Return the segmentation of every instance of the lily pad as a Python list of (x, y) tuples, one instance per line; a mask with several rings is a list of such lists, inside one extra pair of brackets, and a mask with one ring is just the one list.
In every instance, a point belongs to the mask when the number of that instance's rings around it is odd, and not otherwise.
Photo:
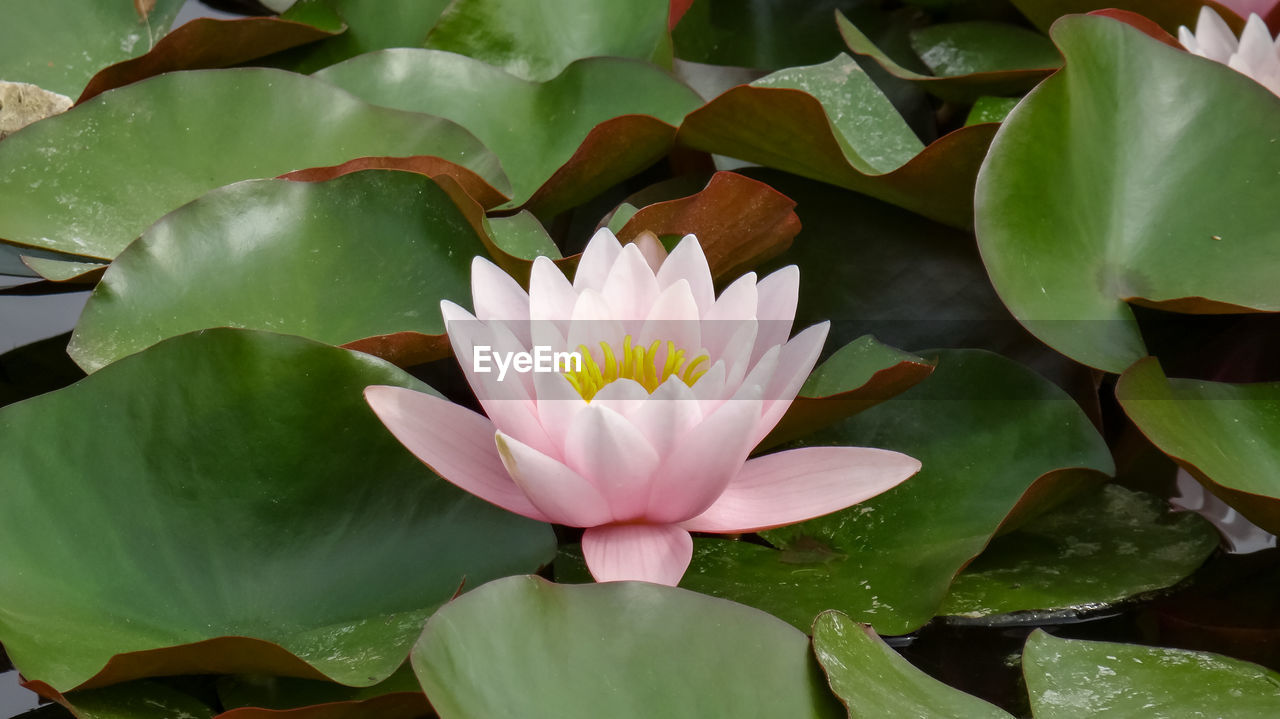
[[(547, 82), (531, 82), (480, 61), (454, 53), (431, 50), (400, 49), (362, 55), (314, 75), (377, 105), (446, 117), (469, 130), (497, 155), (514, 189), (508, 208), (526, 204), (546, 217), (586, 200), (601, 190), (647, 167), (667, 152), (683, 116), (702, 104), (695, 92), (649, 64), (621, 59), (599, 58), (574, 62)], [(609, 121), (613, 130), (584, 145), (594, 128)]]
[(408, 366), (447, 355), (440, 299), (469, 304), (471, 258), (485, 253), (482, 242), (447, 193), (428, 177), (406, 172), (368, 170), (317, 183), (256, 179), (218, 189), (166, 216), (117, 257), (90, 298), (70, 343), (69, 353), (89, 373), (169, 337), (208, 327), (228, 326), (297, 334), (337, 346), (376, 336), (410, 332), (420, 336), (415, 343), (398, 342), (384, 359)]
[[(243, 330), (215, 329), (179, 336), (114, 364), (74, 385), (0, 410), (0, 483), (5, 502), (0, 503), (0, 641), (25, 677), (64, 692), (164, 674), (262, 673), (330, 680), (359, 687), (378, 683), (403, 663), (426, 618), (461, 585), (533, 569), (550, 557), (554, 544), (549, 528), (498, 509), (435, 477), (386, 432), (361, 398), (364, 386), (383, 383), (428, 391), (426, 386), (382, 360), (295, 337)], [(74, 528), (51, 539), (48, 527)]]
[(933, 74), (916, 72), (900, 64), (879, 48), (860, 30), (842, 14), (837, 14), (837, 22), (842, 35), (851, 52), (872, 58), (894, 76), (915, 83), (921, 88), (943, 99), (961, 103), (968, 103), (983, 95), (1014, 95), (1024, 93), (1062, 65), (1062, 58), (1049, 40), (1036, 32), (1010, 24), (978, 21), (931, 25), (914, 31), (910, 36), (913, 48)]
[[(369, 105), (322, 81), (267, 68), (180, 72), (158, 76), (97, 97), (68, 112), (34, 125), (0, 143), (0, 237), (9, 243), (110, 260), (158, 218), (214, 188), (240, 180), (276, 176), (295, 169), (336, 164), (360, 156), (436, 155), (476, 172), (501, 190), (507, 185), (495, 157), (464, 129), (444, 119)], [(298, 112), (299, 107), (324, 108), (323, 112)], [(252, 123), (253, 133), (244, 132), (246, 123)]]
[(1280, 715), (1280, 674), (1250, 663), (1211, 653), (1104, 642), (1059, 639), (1038, 630), (1029, 637), (1023, 655), (1023, 670), (1036, 719), (1094, 719), (1098, 717), (1267, 717)]
[(1009, 98), (984, 96), (976, 99), (966, 119), (965, 124), (970, 125), (985, 123), (1001, 123), (1017, 104), (1021, 98)]
[(326, 9), (340, 17), (347, 29), (337, 36), (280, 53), (266, 60), (265, 64), (302, 73), (310, 73), (359, 55), (389, 48), (404, 47), (415, 48), (422, 47), (428, 34), (451, 0), (379, 0), (375, 4), (362, 0), (301, 0), (281, 15), (282, 19), (314, 24), (312, 17), (317, 11)]
[[(1053, 36), (1067, 59), (1066, 67), (1031, 92), (1009, 115), (993, 143), (976, 188), (976, 227), (982, 255), (996, 290), (1015, 316), (1045, 343), (1081, 363), (1116, 374), (1147, 354), (1128, 301), (1181, 312), (1280, 311), (1274, 268), (1280, 265), (1280, 233), (1269, 205), (1280, 155), (1280, 98), (1229, 67), (1173, 49), (1123, 22), (1103, 17), (1071, 16), (1055, 24)], [(1194, 93), (1202, 102), (1173, 100)], [(1225, 126), (1222, 117), (1240, 118)]]
[(154, 0), (148, 12), (139, 13), (137, 4), (115, 0), (42, 0), (38, 2), (22, 2), (14, 0), (3, 5), (4, 22), (0, 24), (0, 80), (29, 83), (60, 94), (74, 97), (79, 94), (92, 75), (102, 67), (143, 54), (164, 36), (183, 4), (183, 0)]
[(678, 136), (680, 142), (695, 149), (735, 157), (861, 192), (954, 226), (967, 226), (972, 220), (972, 185), (995, 128), (988, 126), (973, 126), (950, 133), (925, 148), (878, 87), (847, 55), (841, 55), (822, 65), (781, 70), (749, 84), (733, 88), (687, 116)]
[(1158, 361), (1150, 357), (1127, 370), (1117, 383), (1116, 395), (1128, 416), (1156, 446), (1180, 464), (1209, 489), (1256, 524), (1273, 533), (1280, 533), (1280, 383), (1237, 384), (1166, 378)]
[[(807, 628), (822, 610), (837, 609), (885, 634), (906, 634), (932, 619), (957, 573), (982, 551), (1026, 495), (1035, 496), (1038, 487), (1066, 477), (1091, 482), (1114, 470), (1108, 448), (1078, 406), (1059, 389), (1027, 369), (995, 354), (973, 350), (937, 351), (937, 369), (923, 382), (890, 400), (805, 439), (799, 444), (869, 446), (904, 452), (922, 461), (922, 471), (892, 490), (853, 507), (814, 520), (760, 533), (773, 547), (742, 541), (695, 538), (693, 560), (680, 586), (763, 609), (799, 628)], [(585, 579), (579, 551), (562, 549), (556, 565), (559, 580)]]
[(1097, 491), (1050, 511), (1016, 531), (998, 538), (957, 577), (938, 613), (973, 618), (1032, 611), (1037, 615), (1070, 615), (1096, 610), (1145, 593), (1173, 586), (1194, 572), (1218, 546), (1219, 538), (1212, 524), (1194, 512), (1171, 513), (1164, 500), (1109, 484)]
[(592, 57), (630, 58), (652, 62), (670, 68), (672, 49), (668, 26), (669, 0), (633, 0), (629, 2), (600, 2), (596, 0), (544, 0), (537, 2), (522, 0), (456, 0), (447, 7), (426, 39), (426, 47), (470, 56), (528, 80), (545, 81), (555, 77), (577, 60)]
[(83, 102), (105, 91), (166, 72), (229, 67), (289, 48), (334, 36), (346, 29), (340, 19), (331, 12), (314, 19), (312, 24), (271, 17), (255, 17), (226, 20), (203, 18), (193, 19), (162, 38), (144, 55), (106, 67), (96, 73), (80, 95), (78, 102)]
[(850, 717), (919, 717), (963, 719), (1012, 719), (1012, 715), (986, 702), (939, 682), (918, 669), (882, 641), (868, 626), (859, 624), (840, 612), (828, 611), (817, 616), (813, 626), (813, 646), (815, 655), (826, 673), (830, 686), (848, 708)]
[(413, 666), (441, 719), (512, 716), (561, 719), (700, 718), (719, 716), (806, 718), (843, 716), (838, 704), (826, 690), (803, 633), (751, 608), (673, 588), (635, 581), (574, 586), (553, 584), (536, 577), (511, 577), (484, 586), (444, 606), (428, 623), (413, 651)]

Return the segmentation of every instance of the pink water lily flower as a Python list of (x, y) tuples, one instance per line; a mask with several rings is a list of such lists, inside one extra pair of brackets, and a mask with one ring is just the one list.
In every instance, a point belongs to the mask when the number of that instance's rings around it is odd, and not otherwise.
[(1179, 27), (1179, 41), (1189, 52), (1226, 65), (1263, 85), (1276, 95), (1280, 95), (1280, 38), (1273, 39), (1264, 21), (1256, 14), (1249, 15), (1246, 25), (1238, 39), (1223, 19), (1207, 6), (1201, 8), (1194, 34), (1185, 26)]
[(813, 367), (826, 338), (828, 323), (812, 326), (788, 340), (798, 298), (799, 269), (791, 265), (757, 281), (754, 273), (741, 277), (716, 297), (707, 261), (696, 238), (688, 235), (668, 256), (656, 239), (622, 246), (608, 229), (599, 231), (586, 246), (572, 283), (544, 256), (534, 262), (528, 293), (494, 264), (477, 257), (472, 266), (474, 316), (447, 300), (441, 305), (452, 347), (487, 416), (437, 397), (397, 387), (368, 387), (367, 402), (400, 442), (445, 479), (487, 501), (527, 517), (585, 529), (581, 548), (596, 581), (639, 580), (675, 585), (691, 562), (693, 532), (744, 533), (785, 525), (839, 510), (890, 489), (920, 470), (919, 461), (894, 451), (851, 447), (806, 447), (748, 459), (749, 454), (782, 417)]

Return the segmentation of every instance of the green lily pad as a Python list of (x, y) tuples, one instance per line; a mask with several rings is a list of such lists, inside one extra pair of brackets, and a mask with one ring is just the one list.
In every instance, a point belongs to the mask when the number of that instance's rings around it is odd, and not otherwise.
[(1280, 715), (1280, 674), (1251, 663), (1211, 653), (1104, 642), (1059, 639), (1038, 630), (1029, 637), (1023, 655), (1023, 670), (1036, 719), (1093, 719), (1100, 717), (1267, 717)]
[[(437, 155), (476, 172), (500, 189), (506, 184), (495, 157), (467, 131), (444, 119), (369, 105), (324, 82), (278, 70), (240, 69), (181, 72), (158, 76), (97, 97), (71, 111), (36, 124), (0, 142), (0, 237), (9, 243), (110, 260), (158, 218), (214, 188), (240, 180), (274, 176), (300, 168), (335, 164), (360, 156)], [(299, 108), (323, 108), (322, 112), (297, 112)]]
[[(875, 627), (880, 634), (905, 634), (935, 617), (956, 574), (980, 553), (1027, 495), (1035, 497), (1036, 488), (1064, 478), (1091, 482), (1114, 469), (1107, 447), (1078, 406), (1061, 390), (1029, 370), (995, 354), (973, 350), (937, 351), (937, 369), (924, 381), (896, 397), (803, 440), (801, 444), (867, 446), (901, 451), (922, 461), (922, 471), (894, 489), (851, 508), (806, 522), (760, 533), (773, 547), (742, 541), (695, 538), (693, 560), (680, 586), (760, 608), (800, 628), (808, 628), (818, 613), (834, 608)], [(577, 549), (562, 549), (555, 568), (559, 580), (582, 581), (587, 576)]]
[(71, 97), (77, 96), (90, 78), (102, 67), (143, 54), (163, 37), (183, 4), (183, 0), (156, 0), (147, 14), (139, 13), (134, 3), (111, 0), (43, 0), (36, 2), (9, 0), (0, 6), (0, 80), (29, 83)]
[[(993, 143), (976, 188), (976, 234), (992, 282), (1011, 312), (1047, 345), (1084, 364), (1116, 374), (1147, 354), (1128, 301), (1185, 312), (1280, 311), (1274, 268), (1280, 265), (1280, 231), (1270, 204), (1280, 153), (1280, 98), (1229, 67), (1174, 49), (1124, 23), (1106, 17), (1071, 16), (1054, 25), (1053, 36), (1067, 59), (1066, 67), (1031, 92), (1009, 115)], [(1170, 101), (1194, 92), (1199, 102)], [(1240, 118), (1225, 126), (1222, 117)]]
[(632, 0), (628, 2), (600, 2), (596, 0), (544, 0), (537, 2), (522, 0), (456, 0), (448, 6), (426, 39), (426, 47), (466, 55), (501, 68), (519, 77), (536, 81), (551, 80), (577, 60), (592, 57), (629, 58), (648, 61), (670, 68), (672, 49), (668, 26), (669, 0)]
[[(603, 189), (647, 167), (668, 152), (676, 129), (685, 115), (702, 104), (695, 92), (652, 65), (623, 59), (597, 58), (574, 62), (547, 82), (532, 82), (470, 57), (441, 51), (401, 49), (363, 55), (315, 74), (373, 104), (445, 117), (468, 129), (497, 155), (514, 189), (508, 208), (531, 203), (533, 211), (549, 216), (584, 201)], [(582, 146), (597, 125), (617, 119), (624, 132), (611, 133), (586, 147)], [(568, 173), (567, 164), (589, 162), (589, 172)]]
[(326, 9), (339, 17), (348, 29), (337, 36), (280, 53), (266, 60), (265, 64), (307, 74), (362, 54), (395, 47), (422, 47), (428, 34), (451, 0), (379, 0), (375, 4), (362, 0), (318, 0), (314, 2), (304, 0), (295, 4), (281, 15), (281, 19), (315, 24), (311, 17), (318, 11)]
[(0, 506), (0, 641), (24, 676), (62, 692), (170, 673), (268, 673), (367, 686), (381, 681), (403, 663), (426, 618), (462, 584), (534, 569), (550, 557), (554, 544), (549, 527), (504, 512), (438, 479), (388, 434), (361, 398), (364, 386), (381, 383), (426, 390), (426, 386), (382, 360), (295, 337), (246, 330), (214, 329), (176, 337), (111, 365), (70, 387), (0, 409), (0, 491), (6, 499)]
[(1237, 34), (1244, 27), (1244, 20), (1228, 7), (1214, 0), (1011, 0), (1012, 4), (1041, 29), (1048, 30), (1055, 20), (1065, 15), (1084, 13), (1111, 8), (1130, 11), (1149, 18), (1171, 33), (1176, 33), (1178, 27), (1183, 25), (1194, 28), (1201, 6), (1207, 6), (1216, 11)]
[(1019, 102), (1021, 98), (1012, 98), (984, 96), (976, 99), (966, 119), (965, 124), (970, 125), (985, 123), (1001, 123)]
[(820, 65), (781, 70), (747, 85), (733, 88), (687, 116), (678, 136), (680, 142), (696, 149), (743, 159), (858, 191), (951, 225), (967, 226), (972, 218), (972, 184), (995, 128), (987, 126), (964, 127), (924, 147), (902, 117), (871, 79), (846, 55)]
[(144, 55), (106, 67), (96, 73), (81, 93), (78, 102), (83, 102), (105, 91), (166, 72), (229, 67), (286, 49), (331, 37), (346, 29), (339, 18), (319, 2), (303, 2), (312, 9), (310, 22), (299, 22), (273, 17), (252, 17), (229, 20), (198, 18), (186, 23), (161, 39)]
[(938, 613), (974, 618), (1029, 611), (1041, 614), (1073, 614), (1096, 610), (1133, 597), (1175, 585), (1196, 570), (1217, 547), (1220, 539), (1212, 524), (1197, 514), (1188, 512), (1171, 513), (1164, 500), (1109, 484), (1098, 491), (1062, 505), (1016, 531), (997, 539), (957, 577)]
[[(376, 336), (410, 332), (422, 335), (443, 335), (445, 327), (438, 307), (442, 298), (469, 305), (471, 258), (485, 253), (483, 244), (445, 191), (427, 177), (405, 172), (368, 170), (317, 183), (257, 179), (218, 189), (164, 217), (118, 257), (90, 298), (68, 349), (79, 365), (91, 372), (168, 337), (207, 327), (229, 326), (296, 334), (337, 346)], [(442, 345), (440, 338), (422, 337), (422, 345)]]
[(1128, 416), (1157, 447), (1171, 457), (1211, 490), (1253, 522), (1273, 533), (1280, 532), (1280, 383), (1235, 384), (1167, 378), (1158, 361), (1152, 358), (1139, 362), (1125, 372), (1116, 386), (1116, 395)]
[(487, 233), (494, 243), (505, 252), (518, 259), (531, 261), (540, 256), (546, 256), (553, 259), (563, 259), (559, 249), (543, 226), (532, 213), (523, 210), (515, 214), (504, 217), (487, 217), (483, 220)]
[(536, 577), (512, 577), (488, 584), (444, 606), (428, 623), (412, 654), (414, 669), (441, 719), (516, 716), (524, 718), (591, 719), (745, 717), (838, 717), (844, 714), (825, 688), (804, 633), (748, 607), (668, 587), (636, 581), (574, 586), (553, 584)]
[(921, 88), (943, 99), (961, 103), (971, 102), (982, 95), (1016, 95), (1029, 90), (1062, 64), (1062, 58), (1049, 40), (1036, 32), (1010, 24), (978, 21), (930, 25), (910, 33), (912, 47), (933, 74), (920, 73), (903, 66), (878, 47), (841, 13), (836, 18), (840, 32), (850, 50), (856, 54), (870, 57), (895, 77), (915, 83)]
[(963, 719), (1012, 719), (1012, 715), (984, 701), (939, 682), (918, 669), (882, 641), (869, 627), (859, 624), (841, 612), (827, 611), (817, 617), (813, 626), (813, 649), (832, 689), (848, 708), (850, 717), (919, 717)]

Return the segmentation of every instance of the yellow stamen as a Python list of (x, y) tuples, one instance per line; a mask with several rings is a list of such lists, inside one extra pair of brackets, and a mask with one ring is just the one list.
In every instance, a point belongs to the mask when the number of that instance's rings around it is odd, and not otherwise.
[(670, 341), (666, 342), (666, 355), (660, 366), (658, 352), (664, 346), (661, 340), (655, 340), (647, 347), (633, 345), (632, 337), (628, 334), (623, 340), (620, 352), (616, 354), (608, 342), (600, 342), (599, 361), (586, 345), (580, 345), (578, 349), (582, 360), (581, 368), (563, 373), (573, 388), (588, 402), (605, 386), (618, 379), (632, 379), (652, 393), (670, 377), (676, 377), (691, 387), (706, 373), (706, 369), (698, 371), (699, 367), (710, 360), (707, 354), (700, 354), (686, 365), (686, 352)]

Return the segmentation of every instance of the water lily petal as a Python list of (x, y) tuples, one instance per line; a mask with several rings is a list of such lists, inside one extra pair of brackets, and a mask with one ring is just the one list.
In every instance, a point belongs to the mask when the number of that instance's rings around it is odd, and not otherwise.
[(659, 469), (653, 473), (645, 518), (656, 523), (680, 522), (702, 513), (711, 505), (741, 468), (755, 442), (751, 441), (751, 431), (760, 416), (762, 402), (758, 399), (734, 399), (723, 403), (718, 409), (684, 434), (671, 452), (665, 456)]
[(475, 316), (482, 321), (499, 320), (510, 322), (517, 320), (528, 320), (530, 313), (529, 295), (510, 275), (490, 261), (477, 255), (472, 262), (471, 268), (473, 305), (475, 310)]
[(1207, 6), (1203, 6), (1200, 11), (1197, 22), (1196, 35), (1199, 47), (1199, 54), (1215, 61), (1226, 64), (1238, 48), (1238, 40), (1224, 20), (1214, 11)]
[(559, 461), (500, 431), (495, 434), (497, 453), (510, 476), (537, 509), (554, 522), (571, 526), (590, 527), (611, 521), (610, 507), (604, 495), (589, 481)]
[(612, 316), (623, 321), (629, 332), (638, 329), (638, 322), (644, 319), (658, 294), (659, 288), (652, 270), (636, 245), (628, 243), (623, 249), (610, 271), (601, 293), (611, 309)]
[(722, 533), (753, 532), (807, 520), (849, 507), (891, 489), (920, 470), (921, 463), (912, 457), (892, 451), (857, 447), (811, 447), (780, 452), (749, 460), (712, 506), (701, 515), (681, 523), (687, 530)]
[(529, 317), (533, 324), (533, 332), (534, 342), (557, 349), (563, 349), (563, 343), (555, 345), (545, 337), (539, 337), (539, 331), (555, 328), (561, 337), (565, 334), (579, 295), (553, 261), (543, 255), (534, 260), (531, 271), (529, 287), (530, 308)]
[(495, 427), (490, 420), (479, 414), (443, 399), (404, 388), (388, 386), (370, 386), (363, 392), (367, 402), (382, 422), (407, 449), (444, 479), (478, 497), (515, 513), (541, 521), (550, 521), (512, 480), (494, 448)]
[(565, 447), (566, 464), (580, 475), (587, 477), (608, 501), (613, 521), (631, 521), (644, 515), (652, 479), (661, 459), (641, 431), (620, 414), (593, 402), (578, 414), (568, 429)]
[(799, 268), (794, 265), (789, 265), (774, 272), (762, 279), (757, 286), (758, 294), (758, 307), (756, 315), (759, 323), (759, 327), (755, 347), (752, 353), (752, 362), (756, 361), (771, 346), (783, 344), (790, 335), (798, 303), (799, 283)]
[(731, 340), (744, 326), (755, 321), (758, 297), (756, 275), (752, 272), (744, 275), (733, 282), (724, 290), (709, 310), (704, 313), (702, 330), (703, 344), (713, 358), (723, 357)]
[[(703, 346), (699, 311), (687, 281), (681, 279), (660, 292), (654, 301), (637, 336), (641, 345), (647, 346), (654, 340), (662, 340), (664, 349), (668, 340), (686, 352), (686, 362), (691, 361), (699, 352)], [(659, 361), (664, 362), (667, 354), (665, 349), (660, 352)]]
[(622, 251), (622, 247), (611, 231), (606, 228), (601, 228), (590, 239), (578, 263), (572, 287), (579, 292), (587, 289), (602, 290), (609, 273)]
[(702, 419), (699, 402), (692, 389), (678, 378), (672, 377), (665, 382), (642, 404), (626, 417), (643, 434), (659, 456), (665, 456), (672, 450), (678, 441)]
[(613, 315), (609, 304), (601, 293), (591, 289), (585, 289), (579, 295), (573, 311), (571, 324), (568, 329), (567, 342), (569, 348), (576, 349), (583, 345), (589, 348), (593, 353), (599, 351), (599, 343), (605, 342), (616, 348), (620, 347), (625, 333), (623, 326)]
[(829, 330), (830, 323), (824, 321), (802, 331), (781, 348), (777, 370), (773, 375), (764, 393), (765, 403), (755, 437), (757, 443), (775, 427), (791, 404), (813, 369), (821, 352)]
[(666, 288), (682, 278), (689, 283), (693, 296), (698, 305), (700, 314), (705, 314), (714, 305), (715, 295), (711, 272), (703, 250), (696, 237), (690, 234), (685, 236), (663, 263), (657, 274), (657, 282), (660, 288)]
[(652, 271), (656, 274), (668, 255), (668, 252), (654, 233), (647, 231), (641, 233), (631, 241), (638, 247)]
[(534, 377), (537, 414), (540, 422), (551, 439), (554, 451), (546, 453), (563, 462), (566, 436), (566, 432), (557, 430), (557, 428), (567, 428), (579, 412), (588, 406), (562, 373), (537, 373)]
[(589, 528), (583, 533), (582, 546), (585, 562), (597, 582), (637, 580), (672, 586), (676, 586), (690, 563), (692, 552), (692, 539), (685, 529), (671, 525), (625, 524)]

